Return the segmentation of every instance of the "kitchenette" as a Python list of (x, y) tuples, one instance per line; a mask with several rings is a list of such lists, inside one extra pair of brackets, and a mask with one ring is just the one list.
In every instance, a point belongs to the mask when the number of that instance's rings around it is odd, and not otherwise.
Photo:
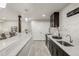
[(7, 4), (6, 8), (1, 8), (0, 11), (0, 56), (31, 56), (29, 55), (36, 56), (47, 56), (45, 55), (50, 56), (79, 56), (79, 51), (78, 53), (79, 47), (79, 35), (78, 37), (79, 33), (79, 3), (49, 3), (50, 4), (46, 3), (47, 4), (41, 3), (36, 3), (38, 4), (32, 3), (7, 3)]
[(52, 56), (79, 56), (79, 51), (78, 53), (79, 47), (79, 38), (78, 34), (79, 30), (78, 32), (79, 26), (78, 28), (79, 22), (78, 24), (79, 19), (78, 21), (79, 17), (78, 19), (79, 13), (78, 15), (79, 11), (79, 7), (78, 9), (79, 4), (71, 4), (69, 5), (65, 8), (63, 9), (59, 12), (54, 12), (50, 17), (50, 27), (49, 32), (50, 33), (46, 34), (46, 45), (48, 48)]
[(61, 37), (55, 37), (50, 35), (49, 34), (48, 38), (47, 42), (48, 40), (47, 45), (48, 47), (52, 56), (78, 56), (79, 54), (78, 49), (79, 51), (79, 46), (78, 46), (73, 43), (71, 43), (65, 40), (60, 38)]

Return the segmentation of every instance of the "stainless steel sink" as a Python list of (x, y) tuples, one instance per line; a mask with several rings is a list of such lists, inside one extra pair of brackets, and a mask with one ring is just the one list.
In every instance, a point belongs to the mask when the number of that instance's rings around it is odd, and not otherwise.
[(70, 47), (68, 46), (73, 46), (73, 45), (67, 42), (63, 41), (56, 41), (62, 45), (66, 46)]

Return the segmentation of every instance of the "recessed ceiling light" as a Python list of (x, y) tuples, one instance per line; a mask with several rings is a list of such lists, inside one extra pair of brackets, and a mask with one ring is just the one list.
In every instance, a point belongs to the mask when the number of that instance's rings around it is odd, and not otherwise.
[(26, 23), (28, 20), (27, 16), (25, 19)]
[(45, 17), (47, 15), (43, 14), (42, 16)]

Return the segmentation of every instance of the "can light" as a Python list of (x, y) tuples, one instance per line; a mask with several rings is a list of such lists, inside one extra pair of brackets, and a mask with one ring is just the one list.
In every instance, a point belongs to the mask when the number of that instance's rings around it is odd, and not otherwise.
[(45, 17), (47, 15), (43, 14), (42, 16)]
[(6, 8), (7, 3), (0, 3), (0, 8)]
[(25, 18), (26, 23), (28, 20), (28, 18)]

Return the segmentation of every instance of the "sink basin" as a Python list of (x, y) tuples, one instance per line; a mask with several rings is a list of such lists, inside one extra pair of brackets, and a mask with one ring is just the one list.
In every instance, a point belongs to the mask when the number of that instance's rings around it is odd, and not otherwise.
[(73, 45), (67, 42), (63, 41), (56, 41), (59, 43), (65, 46), (73, 46)]
[(57, 39), (62, 39), (62, 37), (56, 36), (52, 36), (52, 38)]

